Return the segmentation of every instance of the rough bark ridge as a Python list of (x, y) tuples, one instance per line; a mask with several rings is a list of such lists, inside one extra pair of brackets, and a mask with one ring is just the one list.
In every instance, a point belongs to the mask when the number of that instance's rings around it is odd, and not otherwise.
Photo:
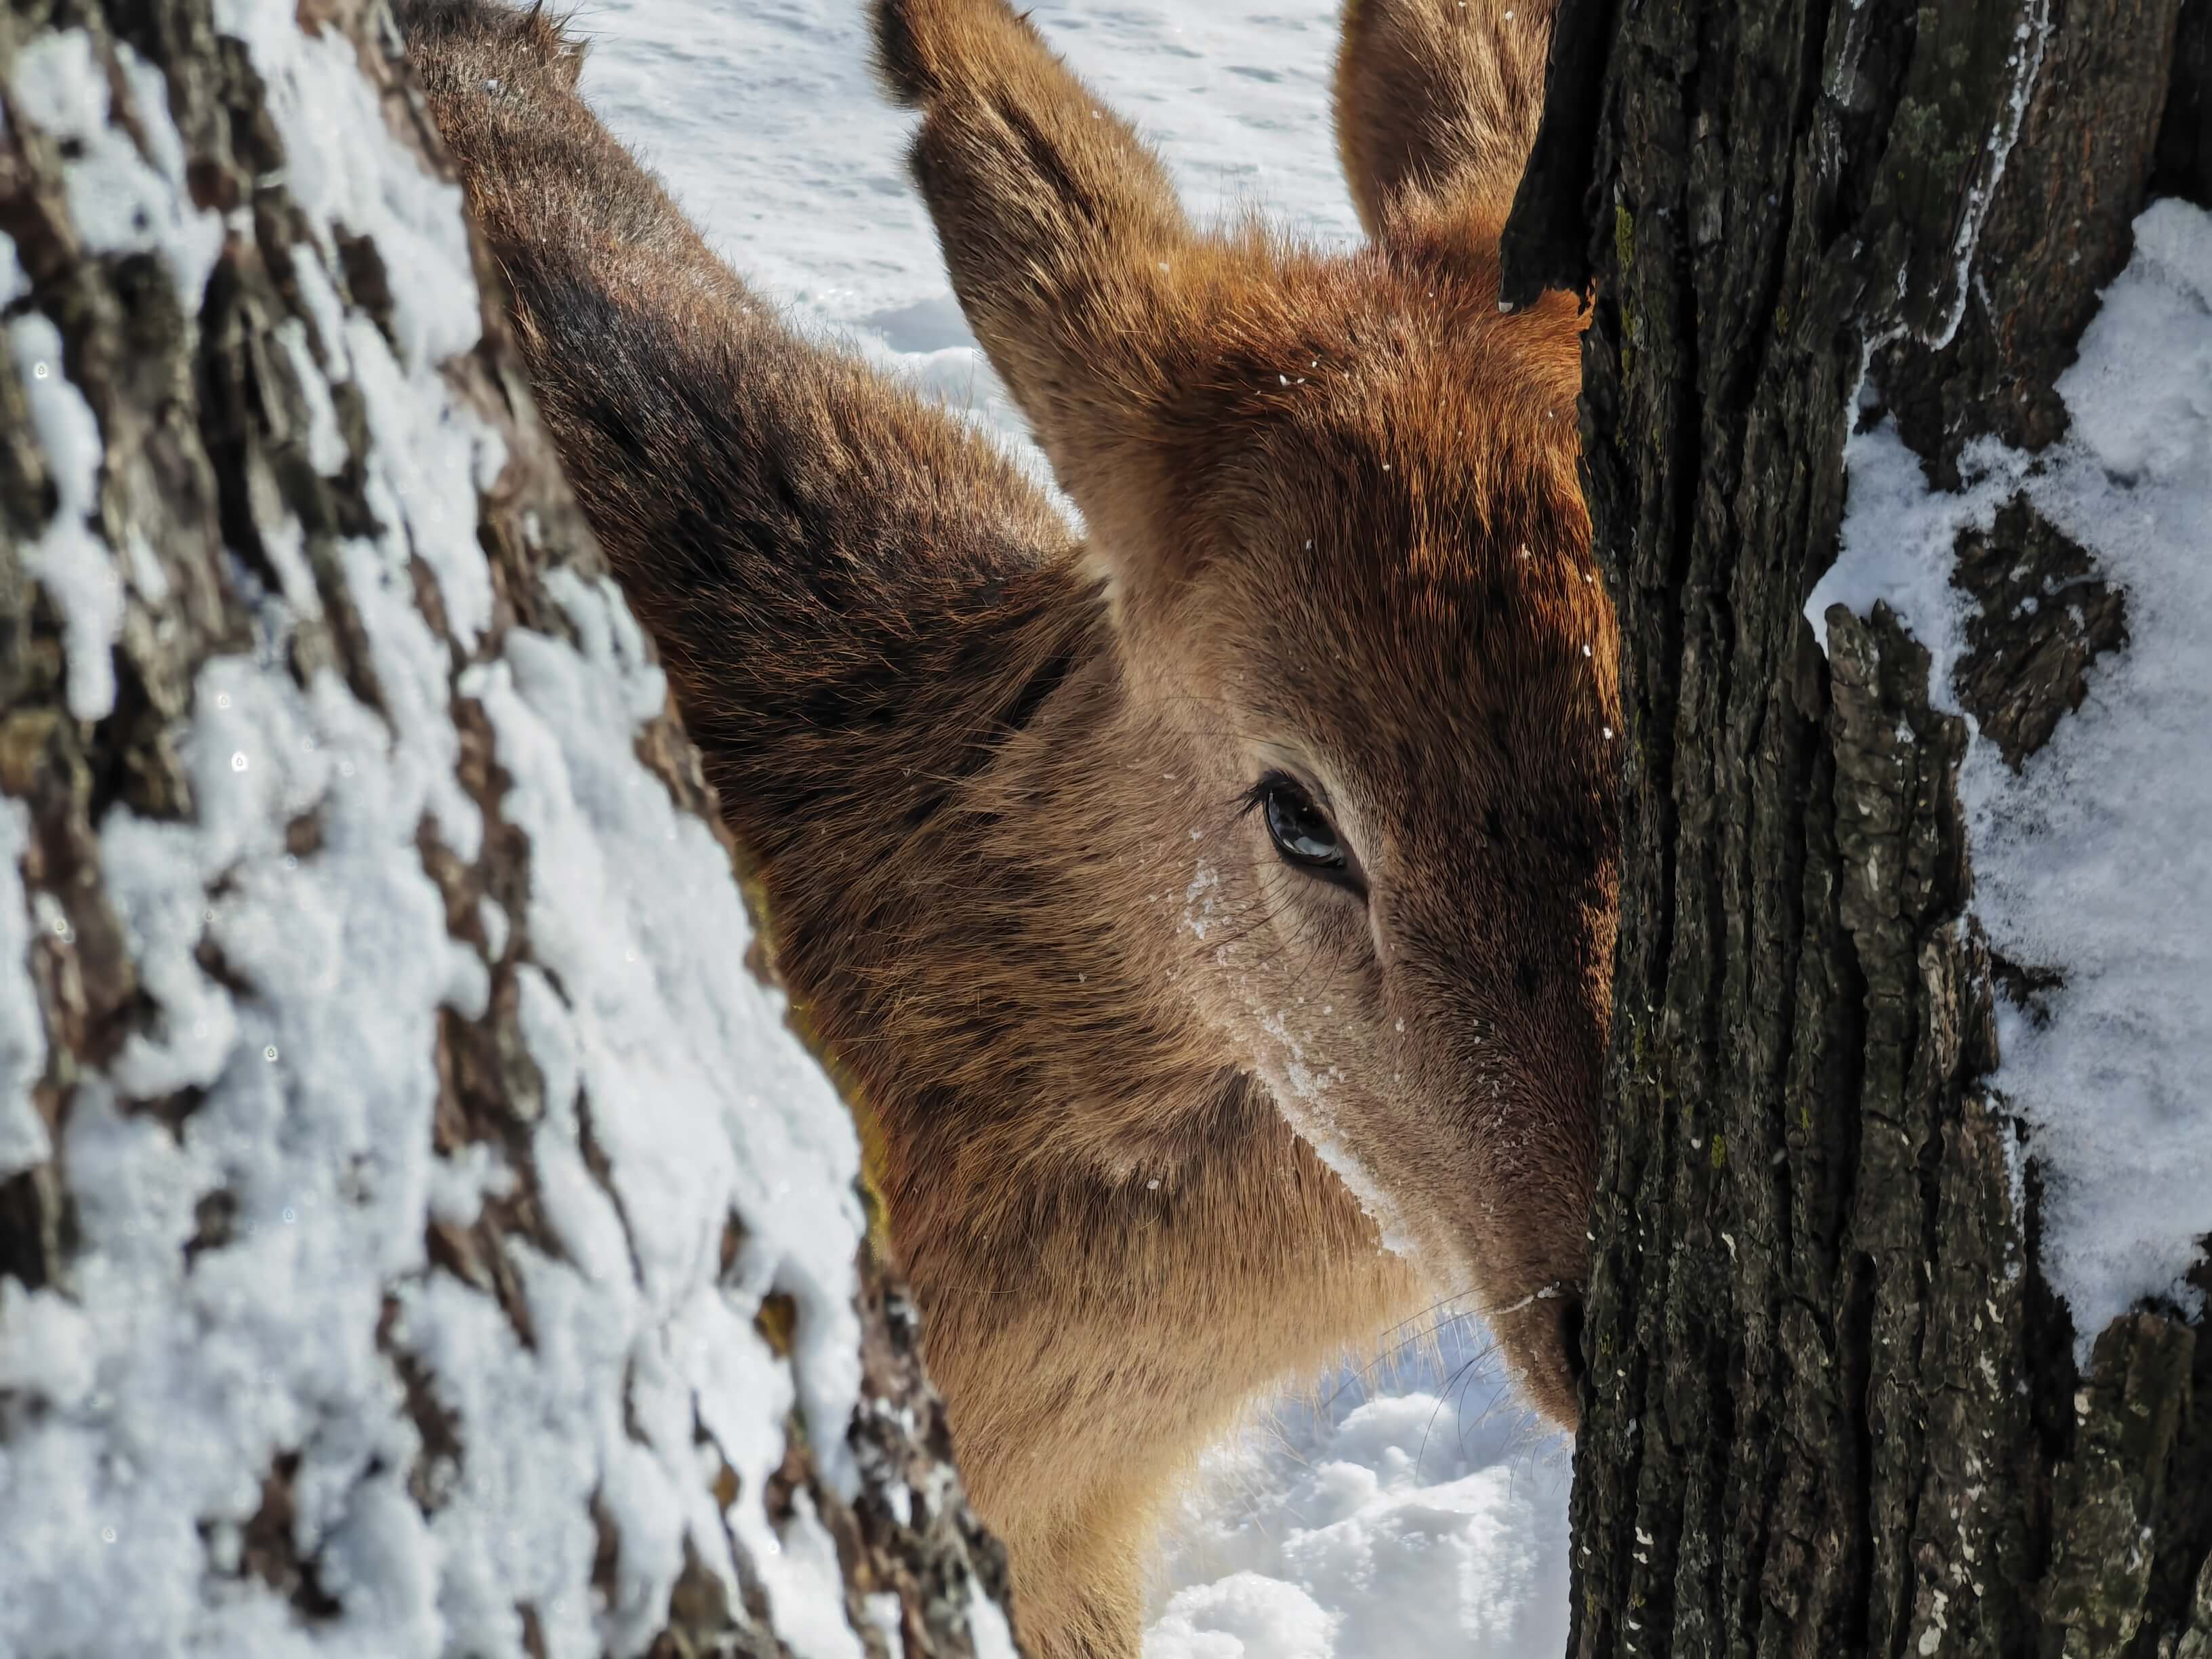
[[(26, 1489), (9, 1458), (59, 1423), (90, 1432), (139, 1379), (106, 1374), (76, 1388), (34, 1346), (104, 1271), (69, 1156), (88, 1090), (191, 1147), (204, 1090), (137, 1096), (112, 1084), (118, 1063), (165, 1015), (104, 872), (102, 830), (116, 815), (189, 824), (202, 810), (178, 741), (215, 663), (233, 659), (303, 692), (321, 675), (401, 727), (400, 664), (382, 654), (349, 549), (386, 531), (400, 501), (378, 491), (373, 390), (339, 370), (346, 328), (365, 324), (392, 337), (415, 245), (386, 246), (357, 224), (327, 267), (308, 220), (343, 169), (343, 125), (328, 128), (330, 154), (288, 154), (244, 31), (293, 27), (291, 9), (200, 0), (15, 0), (0, 13), (0, 299), (14, 351), (0, 382), (0, 825), (16, 824), (27, 912), (0, 935), (23, 938), (36, 1007), (0, 1036), (0, 1080), (27, 1085), (37, 1124), (0, 1153), (0, 1533), (69, 1513), (85, 1494)], [(435, 640), (458, 752), (448, 777), (483, 817), (481, 848), (457, 851), (425, 817), (419, 857), (483, 994), (437, 1014), (426, 1136), (447, 1168), (480, 1146), (513, 1176), (472, 1214), (435, 1206), (414, 1267), (393, 1278), (372, 1333), (417, 1449), (404, 1488), (422, 1517), (434, 1516), (485, 1425), (455, 1410), (436, 1358), (409, 1351), (406, 1312), (435, 1294), (495, 1304), (526, 1351), (547, 1264), (575, 1261), (541, 1178), (550, 1093), (527, 1027), (532, 987), (557, 982), (532, 934), (533, 846), (505, 813), (513, 780), (476, 687), (524, 631), (581, 648), (590, 625), (575, 603), (602, 568), (520, 384), (496, 303), (486, 302), (480, 340), (431, 368), (503, 462), (477, 471), (475, 538), (489, 572), (481, 631), (455, 625), (452, 596), (419, 556), (385, 596)], [(842, 1500), (793, 1407), (782, 1425), (786, 1452), (761, 1489), (744, 1491), (699, 1404), (696, 1478), (727, 1522), (738, 1504), (764, 1506), (775, 1528), (809, 1504), (834, 1542), (855, 1651), (879, 1659), (1008, 1652), (988, 1606), (1005, 1597), (1000, 1556), (966, 1510), (901, 1288), (863, 1259), (851, 1451), (859, 1495)], [(345, 1634), (364, 1607), (320, 1555), (349, 1495), (295, 1490), (301, 1449), (272, 1443), (262, 1465), (235, 1470), (258, 1510), (167, 1517), (207, 1544), (196, 1607), (269, 1603), (268, 1652)], [(770, 1607), (763, 1568), (732, 1534), (738, 1583), (726, 1582), (691, 1549), (668, 1595), (602, 1644), (661, 1655), (785, 1655), (792, 1607)], [(446, 177), (381, 0), (325, 0), (296, 14), (320, 49), (352, 56), (391, 136)], [(635, 756), (686, 817), (720, 830), (689, 741), (666, 710), (639, 717)], [(811, 1315), (750, 1282), (744, 1223), (731, 1213), (719, 1267), (727, 1305), (787, 1358)], [(97, 1596), (101, 1580), (64, 1577), (73, 1545), (30, 1533), (40, 1550), (3, 1569), (18, 1609)], [(575, 1589), (609, 1632), (636, 1575), (594, 1494), (600, 1549)], [(233, 1192), (203, 1194), (187, 1272), (209, 1272), (254, 1223)], [(598, 1144), (619, 1103), (584, 1103), (562, 1155), (589, 1171), (640, 1249)], [(246, 1006), (256, 994), (210, 932), (198, 965)], [(319, 819), (300, 816), (279, 850), (309, 871), (322, 854)], [(548, 1651), (545, 1609), (511, 1607), (514, 1651)], [(88, 439), (99, 462), (88, 501), (73, 485)], [(102, 603), (113, 606), (112, 697), (96, 690), (110, 652)], [(86, 410), (97, 433), (71, 432), (69, 409)], [(446, 1628), (444, 1645), (497, 1651)], [(210, 924), (231, 876), (208, 887)], [(87, 74), (55, 70), (74, 52)]]
[[(1628, 860), (1618, 967), (1613, 1099), (1586, 1321), (1592, 1371), (1577, 1455), (1573, 1650), (1579, 1655), (2194, 1655), (2212, 1650), (2212, 1340), (2177, 1315), (2142, 1312), (2099, 1334), (2090, 1376), (2075, 1376), (2069, 1317), (2038, 1270), (2035, 1171), (2017, 1214), (2007, 1165), (2015, 1129), (1978, 1080), (1992, 1064), (1992, 988), (2009, 974), (1959, 921), (1969, 890), (1956, 781), (1963, 723), (1929, 710), (1927, 656), (1888, 616), (1831, 612), (1825, 660), (1800, 609), (1834, 552), (1848, 409), (1860, 375), (1941, 484), (1978, 433), (2034, 451), (2059, 437), (2064, 412), (2052, 391), (2102, 288), (2124, 265), (2149, 188), (2206, 198), (2206, 7), (2198, 0), (1963, 0), (1960, 4), (1567, 1), (1559, 21), (1548, 118), (1508, 232), (1508, 295), (1590, 285), (1583, 420), (1589, 505), (1622, 623)], [(2015, 762), (2081, 702), (2085, 666), (2125, 640), (2125, 608), (2067, 540), (2019, 501), (1962, 551), (1961, 580), (1986, 607), (1954, 684), (1960, 702)], [(2051, 576), (2085, 600), (2024, 617), (2005, 595)]]

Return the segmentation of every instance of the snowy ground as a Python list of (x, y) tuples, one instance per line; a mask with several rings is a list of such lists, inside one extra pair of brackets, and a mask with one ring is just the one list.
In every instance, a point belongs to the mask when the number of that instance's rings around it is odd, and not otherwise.
[[(1365, 1377), (1350, 1372), (1270, 1413), (1210, 1460), (1184, 1504), (1160, 1565), (1158, 1611), (1146, 1659), (1382, 1659), (1444, 1652), (1480, 1659), (1558, 1655), (1565, 1646), (1567, 1461), (1564, 1441), (1532, 1426), (1484, 1354), (1481, 1333), (1459, 1327)], [(598, 39), (584, 83), (616, 131), (640, 149), (735, 266), (804, 323), (846, 335), (871, 355), (929, 385), (1034, 459), (952, 301), (927, 221), (903, 173), (906, 117), (879, 98), (869, 75), (860, 0), (757, 0), (739, 9), (702, 0), (600, 0), (579, 20)], [(1350, 240), (1358, 230), (1335, 162), (1327, 112), (1334, 0), (1216, 0), (1203, 9), (1160, 0), (1045, 0), (1032, 15), (1093, 84), (1154, 137), (1199, 213), (1261, 207), (1320, 242)]]
[[(795, 318), (829, 327), (900, 366), (1028, 449), (1018, 415), (1005, 404), (949, 291), (927, 216), (906, 175), (903, 150), (912, 118), (878, 94), (870, 68), (862, 0), (771, 0), (730, 9), (701, 0), (597, 0), (579, 20), (598, 39), (585, 84), (614, 128), (662, 175), (717, 248), (764, 292), (790, 305)], [(1203, 9), (1158, 0), (1054, 0), (1031, 14), (1103, 94), (1158, 141), (1194, 210), (1204, 215), (1257, 205), (1321, 242), (1348, 242), (1359, 230), (1335, 163), (1327, 94), (1335, 35), (1334, 0), (1215, 0)]]
[(1553, 1659), (1566, 1648), (1566, 1503), (1570, 1475), (1568, 1443), (1521, 1407), (1501, 1380), (1480, 1328), (1465, 1324), (1376, 1368), (1348, 1368), (1304, 1398), (1280, 1402), (1243, 1437), (1216, 1450), (1183, 1502), (1163, 1558), (1146, 1659), (1391, 1659), (1432, 1653), (1477, 1659)]

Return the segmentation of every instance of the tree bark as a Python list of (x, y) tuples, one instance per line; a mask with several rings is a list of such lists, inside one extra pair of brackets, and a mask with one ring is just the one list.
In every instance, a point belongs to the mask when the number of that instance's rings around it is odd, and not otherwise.
[[(1972, 866), (1957, 788), (1965, 723), (1929, 706), (1929, 656), (1889, 612), (1828, 611), (1825, 655), (1802, 610), (1837, 550), (1854, 390), (1888, 415), (1938, 488), (1956, 487), (1961, 450), (1983, 434), (2033, 453), (2061, 436), (2066, 414), (2054, 390), (2152, 189), (2208, 199), (2206, 7), (2200, 0), (1972, 0), (1968, 3), (1565, 0), (1545, 126), (1506, 237), (1509, 299), (1558, 285), (1591, 295), (1583, 404), (1586, 494), (1622, 627), (1628, 837), (1607, 1136), (1586, 1326), (1591, 1373), (1576, 1458), (1572, 1651), (1578, 1655), (2201, 1655), (2212, 1650), (2212, 1341), (2177, 1308), (2139, 1311), (2097, 1334), (2088, 1375), (2076, 1376), (2070, 1315), (2044, 1276), (2034, 1163), (2014, 1202), (2015, 1126), (1990, 1088), (1999, 963), (1969, 925)], [(2085, 694), (2084, 673), (2127, 640), (2126, 599), (2022, 499), (1960, 547), (1959, 581), (1981, 605), (1951, 690), (2013, 764), (2040, 748)], [(2047, 578), (2075, 583), (2075, 607), (2015, 605)]]
[(0, 14), (0, 292), (10, 362), (0, 369), (0, 1650), (13, 1655), (167, 1652), (952, 1656), (1007, 1654), (1001, 1556), (964, 1507), (902, 1290), (866, 1249), (852, 1126), (747, 954), (752, 928), (700, 769), (530, 409), (493, 289), (380, 0), (13, 0)]

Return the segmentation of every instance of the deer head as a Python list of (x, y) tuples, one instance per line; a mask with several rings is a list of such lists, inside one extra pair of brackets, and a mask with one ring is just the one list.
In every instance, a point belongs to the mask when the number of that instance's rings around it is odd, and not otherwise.
[(1495, 244), (1534, 127), (1550, 11), (1547, 0), (1352, 0), (1338, 83), (1339, 141), (1370, 243), (1351, 255), (1320, 254), (1251, 224), (1209, 234), (1186, 219), (1159, 161), (1002, 0), (882, 0), (876, 13), (884, 76), (923, 115), (912, 159), (966, 316), (1087, 526), (1089, 556), (1106, 590), (1127, 696), (1151, 720), (1177, 779), (1235, 808), (1192, 844), (1189, 957), (1175, 992), (1354, 1189), (1391, 1243), (1486, 1312), (1540, 1407), (1571, 1424), (1617, 898), (1619, 738), (1614, 622), (1592, 562), (1577, 474), (1577, 307), (1565, 295), (1501, 314)]

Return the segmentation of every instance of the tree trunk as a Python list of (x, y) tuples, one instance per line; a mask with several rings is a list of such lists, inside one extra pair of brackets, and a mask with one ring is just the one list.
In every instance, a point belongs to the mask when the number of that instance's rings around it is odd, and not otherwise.
[(695, 757), (538, 428), (385, 5), (374, 0), (12, 0), (0, 13), (0, 295), (9, 353), (0, 372), (0, 1650), (12, 1656), (202, 1653), (1007, 1656), (1000, 1556), (964, 1509), (903, 1296), (868, 1255), (851, 1121), (747, 959), (753, 929)]
[[(2043, 453), (2067, 427), (2055, 383), (2134, 244), (2130, 227), (2153, 187), (2206, 200), (2212, 154), (2203, 0), (1565, 0), (1545, 126), (1507, 238), (1509, 297), (1556, 285), (1592, 294), (1583, 406), (1586, 493), (1622, 624), (1628, 840), (1607, 1131), (1585, 1331), (1592, 1367), (1575, 1468), (1573, 1652), (1579, 1655), (2203, 1655), (2212, 1651), (2212, 1340), (2179, 1304), (2138, 1309), (2100, 1331), (2085, 1375), (2044, 1254), (2045, 1177), (1990, 1079), (2001, 999), (2047, 988), (2035, 964), (1998, 962), (1972, 918), (1973, 866), (1958, 780), (1972, 717), (2014, 768), (2041, 750), (2128, 634), (2126, 599), (2022, 493), (1957, 544), (1957, 576), (1975, 610), (1930, 706), (1930, 655), (1886, 605), (1827, 608), (1818, 641), (1803, 607), (1838, 550), (1849, 434), (1887, 420), (1941, 490), (1958, 489), (1967, 445), (1992, 435), (2021, 457)], [(2074, 604), (2021, 604), (2065, 583)]]

